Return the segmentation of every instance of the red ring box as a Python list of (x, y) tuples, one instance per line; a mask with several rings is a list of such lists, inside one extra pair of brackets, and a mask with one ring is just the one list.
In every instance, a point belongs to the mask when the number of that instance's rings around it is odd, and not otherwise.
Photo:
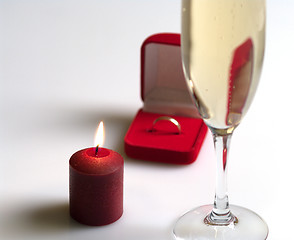
[[(207, 127), (199, 116), (198, 112), (189, 93), (185, 80), (181, 61), (180, 38), (180, 34), (168, 33), (161, 33), (148, 37), (143, 43), (141, 49), (141, 97), (143, 101), (143, 108), (139, 110), (127, 132), (125, 139), (125, 152), (131, 158), (175, 164), (189, 164), (195, 161), (201, 147), (207, 131)], [(175, 119), (180, 125), (181, 129), (180, 133), (175, 124), (167, 120), (157, 121), (154, 126), (154, 121), (163, 115)]]

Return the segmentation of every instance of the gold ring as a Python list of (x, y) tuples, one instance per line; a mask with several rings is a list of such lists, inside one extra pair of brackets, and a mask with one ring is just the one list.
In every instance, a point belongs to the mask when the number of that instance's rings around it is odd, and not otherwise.
[(155, 126), (157, 122), (162, 121), (168, 121), (170, 122), (177, 127), (178, 131), (177, 134), (180, 134), (181, 132), (181, 126), (177, 120), (171, 117), (165, 116), (161, 116), (154, 120), (151, 131), (154, 132), (155, 130)]

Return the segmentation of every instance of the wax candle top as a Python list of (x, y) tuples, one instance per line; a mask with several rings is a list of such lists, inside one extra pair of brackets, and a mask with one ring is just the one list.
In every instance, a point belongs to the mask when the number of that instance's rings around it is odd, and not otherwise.
[(98, 154), (96, 157), (95, 150), (94, 146), (93, 148), (84, 149), (74, 153), (70, 159), (70, 163), (71, 167), (80, 172), (91, 175), (106, 175), (111, 173), (115, 171), (123, 165), (123, 158), (116, 152), (109, 149), (103, 148), (99, 148)]

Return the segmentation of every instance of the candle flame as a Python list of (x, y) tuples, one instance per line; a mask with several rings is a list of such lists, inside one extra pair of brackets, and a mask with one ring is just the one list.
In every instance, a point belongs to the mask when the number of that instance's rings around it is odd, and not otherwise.
[(104, 137), (105, 139), (104, 132), (104, 126), (103, 121), (101, 121), (98, 126), (98, 127), (96, 131), (95, 140), (94, 142), (95, 146), (99, 146), (100, 148), (104, 143)]

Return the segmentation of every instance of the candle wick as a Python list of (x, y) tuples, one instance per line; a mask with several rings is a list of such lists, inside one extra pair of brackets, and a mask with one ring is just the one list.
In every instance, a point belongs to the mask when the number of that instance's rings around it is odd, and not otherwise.
[(99, 145), (97, 145), (96, 148), (95, 152), (95, 156), (98, 156)]

